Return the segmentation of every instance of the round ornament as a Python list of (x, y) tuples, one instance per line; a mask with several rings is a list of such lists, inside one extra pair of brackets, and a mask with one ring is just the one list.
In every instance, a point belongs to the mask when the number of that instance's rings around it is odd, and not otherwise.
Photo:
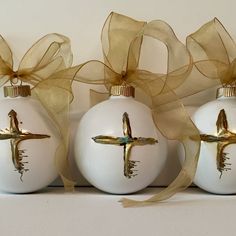
[(0, 100), (0, 149), (1, 153), (0, 164), (0, 191), (15, 193), (26, 193), (39, 190), (50, 184), (57, 176), (57, 171), (55, 165), (55, 152), (59, 142), (56, 129), (50, 118), (41, 104), (30, 96), (31, 93), (30, 86), (25, 85), (4, 86), (4, 92), (5, 98)]
[(111, 87), (110, 96), (108, 100), (98, 104), (91, 108), (82, 118), (78, 128), (76, 136), (75, 155), (77, 165), (85, 178), (94, 186), (103, 191), (116, 194), (125, 194), (135, 192), (144, 188), (151, 184), (161, 171), (165, 163), (167, 154), (167, 144), (165, 138), (157, 131), (152, 118), (151, 110), (145, 105), (134, 100), (134, 87), (124, 85)]
[(193, 120), (200, 132), (201, 146), (200, 154), (194, 183), (201, 188), (209, 192), (219, 194), (232, 194), (236, 193), (236, 160), (235, 156), (236, 150), (236, 97), (236, 87), (222, 87), (217, 90), (217, 100), (205, 104), (198, 109), (193, 116)]

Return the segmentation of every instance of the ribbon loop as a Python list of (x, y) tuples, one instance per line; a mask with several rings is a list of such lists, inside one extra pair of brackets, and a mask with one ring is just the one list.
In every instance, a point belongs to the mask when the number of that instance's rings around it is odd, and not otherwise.
[(196, 92), (209, 88), (217, 84), (221, 84), (223, 86), (234, 86), (236, 79), (236, 46), (235, 42), (225, 28), (221, 22), (216, 18), (215, 18), (202, 26), (196, 32), (192, 34), (187, 37), (187, 46), (191, 53), (194, 61), (194, 65), (197, 70), (197, 76), (195, 70), (190, 77), (199, 76), (197, 77), (204, 76), (206, 81), (203, 86), (204, 87), (196, 86)]

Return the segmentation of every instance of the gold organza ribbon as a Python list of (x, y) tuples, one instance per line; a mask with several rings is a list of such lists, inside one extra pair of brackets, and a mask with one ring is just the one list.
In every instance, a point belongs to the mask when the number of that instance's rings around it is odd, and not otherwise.
[[(122, 204), (126, 207), (150, 204), (164, 200), (170, 197), (177, 192), (187, 188), (191, 183), (195, 174), (199, 154), (200, 140), (198, 131), (185, 111), (183, 105), (175, 94), (175, 90), (184, 83), (191, 70), (191, 58), (186, 48), (176, 37), (169, 25), (162, 21), (153, 21), (149, 23), (141, 22), (119, 14), (111, 13), (105, 23), (102, 32), (102, 42), (104, 59), (104, 63), (97, 61), (90, 61), (76, 67), (70, 69), (78, 70), (75, 77), (75, 80), (86, 83), (93, 84), (104, 84), (108, 90), (113, 85), (125, 83), (135, 86), (138, 89), (145, 95), (149, 97), (150, 102), (148, 104), (152, 110), (154, 122), (163, 135), (169, 139), (176, 139), (183, 143), (185, 150), (185, 160), (181, 171), (175, 180), (166, 188), (152, 197), (144, 201), (140, 201), (130, 200), (125, 198), (121, 200)], [(143, 42), (148, 36), (165, 44), (168, 52), (167, 73), (163, 74), (153, 73), (149, 71), (139, 68), (140, 57), (142, 48)]]
[(68, 38), (59, 34), (48, 34), (35, 43), (27, 52), (19, 63), (18, 71), (14, 71), (13, 66), (13, 56), (10, 48), (2, 36), (0, 36), (0, 86), (2, 86), (9, 81), (12, 83), (20, 83), (24, 82), (32, 85), (32, 96), (39, 100), (47, 111), (57, 126), (60, 137), (60, 144), (55, 154), (56, 166), (67, 190), (73, 188), (73, 182), (69, 171), (69, 167), (67, 158), (68, 144), (68, 130), (69, 126), (68, 119), (68, 114), (69, 104), (72, 99), (71, 90), (71, 77), (63, 75), (68, 75), (68, 73), (63, 70), (71, 66), (72, 60), (72, 55), (70, 47), (70, 42)]
[(194, 61), (194, 65), (198, 73), (192, 73), (189, 80), (191, 83), (195, 83), (195, 85), (198, 83), (196, 77), (200, 78), (200, 80), (204, 77), (204, 81), (203, 86), (195, 86), (196, 90), (195, 91), (206, 89), (213, 86), (221, 83), (224, 86), (230, 86), (235, 85), (236, 75), (236, 45), (234, 41), (221, 23), (218, 19), (214, 18), (213, 20), (205, 24), (198, 30), (192, 34), (187, 37), (187, 46), (192, 55)]

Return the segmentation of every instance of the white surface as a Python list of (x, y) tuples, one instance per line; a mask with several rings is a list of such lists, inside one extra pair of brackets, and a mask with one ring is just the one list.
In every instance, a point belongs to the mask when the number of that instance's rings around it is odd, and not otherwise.
[[(119, 194), (124, 194), (138, 191), (150, 185), (161, 172), (166, 162), (167, 150), (167, 143), (165, 138), (156, 130), (151, 111), (146, 105), (136, 101), (133, 97), (115, 96), (111, 96), (108, 100), (94, 106), (87, 112), (81, 120), (75, 142), (75, 150), (76, 162), (82, 173), (91, 184), (104, 191)], [(127, 112), (130, 123), (132, 138), (139, 137), (148, 138), (152, 138), (159, 141), (150, 144), (142, 145), (133, 143), (130, 152), (130, 156), (128, 162), (130, 166), (134, 164), (133, 168), (127, 166), (124, 159), (124, 145), (119, 145), (103, 144), (95, 142), (92, 138), (101, 135), (117, 137), (124, 137), (123, 130), (123, 114)], [(126, 147), (128, 151), (128, 144)]]
[[(217, 170), (217, 142), (201, 142), (201, 148), (197, 170), (194, 181), (196, 185), (197, 185), (205, 190), (215, 193), (226, 194), (231, 194), (236, 193), (236, 173), (235, 169), (236, 165), (236, 161), (235, 156), (236, 148), (235, 144), (230, 145), (226, 146), (222, 152), (226, 154), (225, 167), (230, 169), (222, 171), (222, 177), (219, 170)], [(217, 128), (216, 124), (220, 111), (224, 108), (228, 125), (228, 130), (235, 133), (236, 129), (236, 120), (235, 116), (236, 108), (236, 97), (225, 98), (223, 97), (208, 103), (202, 106), (195, 112), (193, 116), (193, 120), (198, 128), (201, 134), (217, 135)]]
[[(22, 57), (26, 51), (34, 42), (47, 33), (56, 32), (64, 34), (71, 38), (74, 55), (74, 65), (84, 62), (91, 59), (102, 59), (100, 37), (101, 29), (106, 18), (111, 11), (115, 11), (119, 13), (124, 14), (139, 20), (145, 20), (150, 21), (156, 19), (161, 19), (167, 21), (174, 29), (178, 37), (184, 42), (187, 35), (198, 29), (201, 25), (217, 16), (235, 39), (236, 34), (235, 19), (236, 0), (181, 0), (176, 1), (164, 0), (129, 0), (122, 1), (112, 0), (54, 0), (1, 0), (0, 17), (0, 25), (1, 33), (7, 41), (12, 49), (15, 60), (15, 68), (17, 68), (18, 62)], [(72, 136), (72, 141), (74, 136), (74, 129), (77, 125), (79, 119), (84, 112), (89, 108), (88, 91), (88, 87), (82, 86), (74, 85), (75, 97), (71, 112)], [(171, 141), (172, 148), (168, 158), (167, 165), (160, 177), (153, 183), (156, 185), (166, 185), (175, 177), (179, 170), (180, 166), (177, 160), (174, 142)], [(165, 69), (166, 61), (165, 50), (160, 46), (160, 54), (157, 54), (157, 58), (142, 58), (142, 62), (149, 66), (152, 70), (154, 68), (162, 71)], [(188, 104), (200, 105), (209, 100), (214, 98), (214, 91), (208, 91), (184, 101)], [(72, 151), (70, 156), (74, 172), (80, 184), (88, 184), (81, 177), (77, 170), (73, 161)]]
[(48, 114), (38, 101), (28, 97), (25, 98), (20, 97), (16, 98), (10, 98), (0, 99), (0, 118), (1, 124), (0, 129), (10, 128), (10, 119), (8, 114), (12, 109), (16, 112), (20, 130), (34, 134), (41, 134), (48, 135), (51, 137), (40, 139), (30, 139), (21, 141), (18, 146), (19, 151), (25, 151), (22, 154), (22, 162), (24, 166), (28, 171), (23, 171), (22, 180), (21, 179), (21, 171), (17, 171), (13, 163), (10, 139), (0, 140), (0, 151), (1, 155), (0, 162), (0, 190), (15, 193), (25, 193), (39, 190), (51, 184), (56, 178), (58, 176), (55, 164), (55, 153), (59, 143), (59, 135)]
[[(236, 204), (236, 196), (220, 196), (208, 194), (198, 189), (190, 189), (173, 197), (166, 202), (151, 206), (138, 208), (123, 208), (118, 201), (122, 196), (105, 194), (92, 188), (80, 188), (74, 193), (63, 193), (63, 188), (50, 188), (38, 194), (24, 195), (10, 195), (0, 194), (0, 225), (1, 235), (8, 236), (73, 236), (77, 235), (88, 236), (127, 236), (129, 235), (142, 236), (146, 235), (151, 236), (220, 236), (224, 235), (231, 236), (235, 236), (236, 228), (235, 220)], [(139, 199), (145, 199), (161, 189), (147, 189), (138, 195), (125, 196)]]

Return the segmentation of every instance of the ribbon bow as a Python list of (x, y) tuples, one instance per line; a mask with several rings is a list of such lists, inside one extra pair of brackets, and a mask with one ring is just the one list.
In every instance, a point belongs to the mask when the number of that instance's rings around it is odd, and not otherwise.
[[(128, 17), (115, 13), (111, 13), (108, 17), (104, 25), (102, 32), (102, 42), (104, 59), (104, 63), (96, 60), (87, 62), (82, 65), (78, 66), (78, 70), (75, 76), (75, 80), (85, 83), (92, 84), (104, 84), (108, 90), (113, 85), (118, 85), (124, 83), (129, 84), (142, 91), (144, 95), (148, 96), (151, 102), (148, 104), (152, 110), (154, 122), (163, 135), (169, 139), (176, 139), (180, 141), (184, 144), (186, 155), (182, 170), (177, 177), (166, 189), (145, 201), (138, 201), (126, 199), (121, 200), (124, 207), (130, 206), (150, 204), (167, 199), (177, 192), (184, 189), (190, 185), (195, 174), (198, 159), (200, 142), (198, 131), (185, 111), (182, 104), (176, 95), (175, 90), (184, 83), (191, 70), (191, 58), (185, 46), (178, 40), (173, 31), (165, 22), (156, 20), (149, 23), (134, 20)], [(165, 74), (151, 72), (140, 68), (139, 62), (141, 58), (143, 41), (148, 38), (152, 38), (165, 44), (168, 52), (167, 71)]]
[[(197, 86), (196, 85), (196, 89), (201, 90), (220, 84), (223, 86), (235, 86), (236, 76), (236, 45), (234, 41), (222, 24), (216, 17), (213, 20), (205, 24), (198, 30), (192, 34), (187, 37), (187, 46), (192, 55), (194, 62), (195, 67), (198, 72), (198, 77), (202, 76), (204, 79), (203, 87)], [(196, 73), (192, 75), (196, 77)]]
[(68, 143), (68, 114), (69, 104), (72, 98), (71, 93), (71, 79), (62, 77), (64, 76), (64, 69), (70, 67), (72, 62), (72, 55), (70, 47), (70, 42), (68, 38), (59, 34), (48, 34), (35, 43), (25, 54), (19, 64), (18, 70), (14, 72), (13, 65), (13, 56), (10, 48), (2, 36), (0, 36), (0, 87), (9, 82), (12, 84), (24, 82), (32, 86), (32, 96), (40, 101), (51, 117), (57, 126), (60, 136), (61, 141), (55, 155), (57, 169), (63, 180), (66, 188), (71, 188), (73, 185), (68, 167), (67, 155)]

